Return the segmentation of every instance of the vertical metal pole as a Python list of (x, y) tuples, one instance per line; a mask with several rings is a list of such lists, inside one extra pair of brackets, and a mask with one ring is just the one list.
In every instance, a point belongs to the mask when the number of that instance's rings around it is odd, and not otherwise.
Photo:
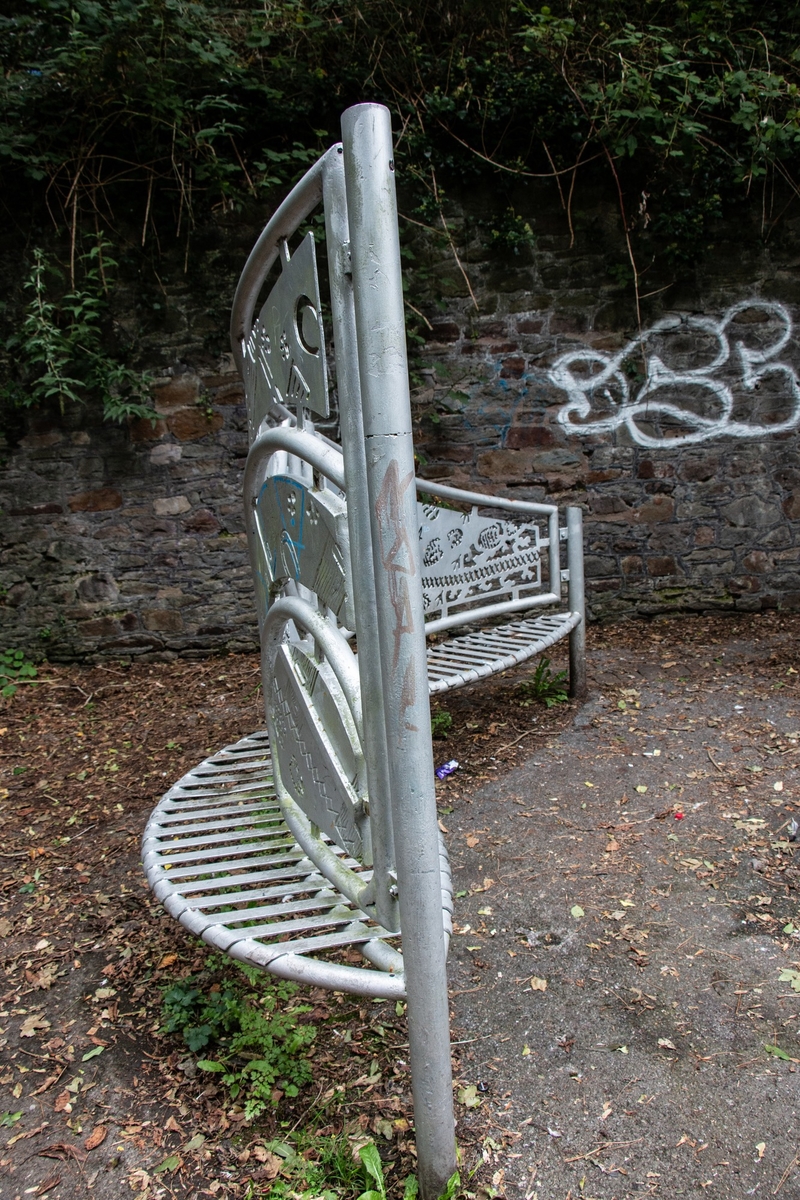
[(418, 536), (415, 480), (390, 114), (382, 105), (364, 104), (345, 111), (342, 121), (360, 380), (363, 412), (379, 638), (385, 694), (385, 717), (408, 1006), (410, 1053), (420, 1188), (423, 1200), (436, 1200), (456, 1166), (445, 951), (441, 914), (441, 889)]
[(576, 699), (582, 699), (586, 695), (585, 605), (582, 516), (582, 510), (578, 507), (568, 507), (567, 512), (569, 581), (568, 588), (568, 603), (570, 611), (577, 611), (581, 613), (581, 621), (569, 634), (569, 688), (570, 696)]
[(400, 925), (397, 899), (392, 895), (395, 873), (389, 769), (384, 712), (384, 694), (377, 623), (365, 451), (350, 256), (343, 152), (330, 159), (322, 183), (324, 200), (342, 451), (347, 488), (347, 508), (353, 581), (359, 673), (364, 713), (364, 749), (369, 789), (375, 895), (375, 913), (380, 924), (390, 932)]

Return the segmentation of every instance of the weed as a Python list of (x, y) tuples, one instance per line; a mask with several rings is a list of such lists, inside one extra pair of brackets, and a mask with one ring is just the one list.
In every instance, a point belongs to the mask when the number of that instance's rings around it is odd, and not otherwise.
[(39, 249), (34, 250), (33, 266), (24, 287), (30, 294), (19, 332), (6, 342), (9, 363), (15, 362), (20, 377), (4, 385), (0, 397), (17, 407), (41, 406), (55, 399), (63, 415), (67, 404), (83, 404), (92, 393), (102, 399), (105, 420), (121, 421), (132, 416), (155, 418), (146, 398), (151, 378), (128, 367), (121, 357), (110, 356), (105, 346), (109, 314), (109, 281), (118, 263), (109, 255), (109, 245), (101, 236), (94, 247), (79, 260), (84, 286), (73, 285), (58, 302), (52, 298), (62, 281), (58, 267)]
[[(374, 1187), (370, 1186), (359, 1196), (357, 1200), (387, 1200), (387, 1196), (381, 1159), (375, 1143), (369, 1143), (359, 1149), (359, 1157), (363, 1165), (368, 1184), (373, 1183)], [(415, 1176), (410, 1176), (406, 1178), (403, 1194), (403, 1200), (415, 1200), (418, 1195), (418, 1183)], [(457, 1188), (460, 1182), (457, 1172), (448, 1182), (446, 1189), (440, 1200), (453, 1200)]]
[(7, 650), (0, 652), (0, 696), (11, 697), (16, 693), (18, 681), (27, 680), (33, 680), (37, 675), (37, 669), (31, 662), (26, 659), (23, 650)]
[(23, 883), (17, 891), (21, 894), (33, 894), (41, 878), (41, 874), (40, 869), (36, 868), (32, 877), (27, 875), (23, 877)]
[(447, 737), (452, 727), (453, 722), (451, 714), (445, 710), (440, 710), (432, 714), (431, 719), (431, 733), (433, 738), (442, 739)]
[[(360, 1200), (388, 1200), (380, 1154), (375, 1144), (370, 1142), (356, 1150), (346, 1132), (333, 1136), (322, 1136), (306, 1130), (289, 1133), (284, 1140), (273, 1140), (264, 1147), (271, 1154), (283, 1160), (278, 1177), (270, 1183), (268, 1191), (259, 1191), (252, 1183), (245, 1200), (295, 1200), (349, 1200), (352, 1196)], [(415, 1176), (408, 1176), (404, 1185), (403, 1200), (414, 1200), (418, 1195), (418, 1185)], [(454, 1200), (459, 1179), (455, 1175), (449, 1182), (441, 1200)]]
[(312, 1073), (305, 1051), (315, 1037), (315, 1027), (299, 1023), (298, 1017), (309, 1010), (309, 1006), (291, 1002), (298, 987), (285, 981), (267, 982), (257, 970), (241, 967), (242, 976), (221, 981), (215, 978), (216, 959), (209, 959), (209, 969), (196, 976), (188, 976), (169, 987), (163, 997), (164, 1033), (179, 1032), (192, 1052), (211, 1050), (213, 1057), (200, 1058), (196, 1064), (201, 1070), (219, 1075), (231, 1098), (242, 1103), (246, 1119), (251, 1120), (278, 1102), (281, 1095), (296, 1096), (303, 1085), (310, 1081)]
[(563, 670), (553, 673), (550, 668), (550, 660), (542, 657), (537, 666), (533, 678), (520, 684), (518, 690), (524, 697), (520, 702), (523, 707), (527, 706), (536, 701), (542, 702), (549, 708), (569, 700), (564, 684), (567, 679), (567, 672)]

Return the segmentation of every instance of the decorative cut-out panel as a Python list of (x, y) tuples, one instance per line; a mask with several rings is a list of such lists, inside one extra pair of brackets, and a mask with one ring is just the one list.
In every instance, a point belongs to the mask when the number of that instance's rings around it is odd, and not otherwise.
[(301, 584), (316, 594), (323, 604), (334, 611), (341, 623), (350, 629), (354, 628), (348, 530), (345, 501), (333, 491), (311, 489), (289, 476), (273, 476), (265, 481), (256, 504), (256, 520), (261, 548), (266, 590), (274, 594), (291, 581)]
[(515, 599), (541, 589), (541, 557), (539, 528), (534, 524), (517, 525), (503, 520), (483, 517), (474, 509), (466, 513), (426, 504), (418, 506), (423, 596), (426, 617), (445, 616), (476, 605)]
[(276, 738), (274, 748), (280, 775), (280, 784), (321, 832), (356, 859), (366, 862), (366, 849), (360, 826), (365, 819), (357, 788), (363, 773), (363, 761), (356, 731), (344, 697), (332, 670), (325, 662), (314, 659), (306, 643), (286, 643), (278, 653), (269, 701), (272, 705)]
[(245, 383), (252, 435), (276, 402), (294, 411), (303, 408), (327, 418), (329, 411), (324, 337), (313, 234), (309, 233), (291, 257), (283, 260), (282, 272), (261, 310), (245, 346)]

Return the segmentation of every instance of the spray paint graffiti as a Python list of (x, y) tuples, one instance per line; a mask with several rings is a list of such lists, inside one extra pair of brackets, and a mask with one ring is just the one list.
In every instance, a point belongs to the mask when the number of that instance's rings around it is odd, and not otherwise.
[[(549, 373), (549, 379), (569, 396), (558, 414), (558, 421), (572, 434), (596, 434), (612, 432), (624, 425), (635, 442), (644, 447), (659, 448), (706, 441), (725, 436), (754, 439), (794, 429), (800, 422), (800, 383), (793, 367), (775, 359), (791, 340), (792, 322), (787, 310), (779, 303), (752, 299), (730, 307), (718, 322), (706, 317), (667, 317), (653, 325), (612, 356), (586, 348), (561, 355)], [(693, 365), (699, 352), (706, 360), (701, 366)]]

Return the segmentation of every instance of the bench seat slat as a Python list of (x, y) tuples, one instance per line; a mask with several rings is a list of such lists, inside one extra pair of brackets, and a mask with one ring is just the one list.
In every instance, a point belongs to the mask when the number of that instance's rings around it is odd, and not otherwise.
[[(323, 981), (365, 995), (404, 996), (401, 956), (383, 940), (392, 936), (353, 905), (331, 885), (296, 842), (284, 822), (274, 790), (267, 735), (258, 733), (214, 755), (178, 781), (155, 808), (143, 836), (142, 859), (149, 882), (159, 900), (189, 931), (236, 958), (272, 969), (290, 979)], [(442, 881), (442, 920), (446, 938), (452, 929), (452, 878), (443, 844), (439, 846)], [(381, 969), (343, 967), (340, 951), (349, 947), (363, 947), (367, 964), (379, 961), (367, 944), (380, 948)], [(332, 844), (329, 848), (368, 883), (373, 873)]]
[(576, 611), (544, 615), (511, 623), (497, 628), (469, 634), (429, 647), (427, 654), (430, 694), (437, 694), (471, 683), (519, 664), (540, 653), (571, 632), (582, 618)]

